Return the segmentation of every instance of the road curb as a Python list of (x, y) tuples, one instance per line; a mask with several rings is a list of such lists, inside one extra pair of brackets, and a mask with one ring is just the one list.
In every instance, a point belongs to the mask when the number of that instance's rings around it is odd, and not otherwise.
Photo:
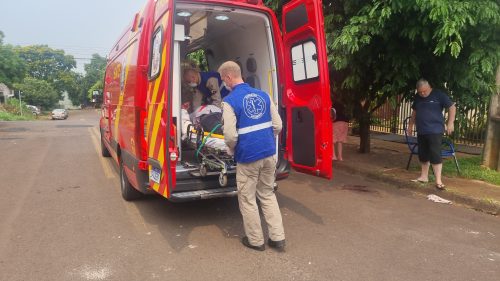
[(483, 199), (472, 197), (466, 194), (462, 194), (448, 190), (442, 191), (437, 190), (432, 186), (411, 182), (397, 178), (379, 171), (366, 170), (344, 164), (341, 164), (336, 166), (339, 170), (351, 173), (365, 176), (372, 179), (382, 181), (397, 188), (404, 189), (408, 189), (425, 195), (434, 194), (457, 203), (465, 205), (475, 210), (481, 211), (489, 214), (496, 215), (500, 215), (500, 202), (489, 200), (485, 198)]

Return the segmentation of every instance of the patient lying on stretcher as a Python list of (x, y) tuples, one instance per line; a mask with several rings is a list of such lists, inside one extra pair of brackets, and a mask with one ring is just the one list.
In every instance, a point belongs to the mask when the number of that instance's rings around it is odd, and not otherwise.
[(191, 114), (188, 113), (187, 109), (182, 108), (181, 113), (182, 130), (181, 139), (195, 145), (197, 149), (200, 144), (199, 130), (204, 131), (203, 143), (203, 147), (215, 149), (226, 152), (230, 151), (224, 141), (221, 121), (222, 117), (222, 112), (220, 108), (214, 105), (203, 105), (198, 108)]

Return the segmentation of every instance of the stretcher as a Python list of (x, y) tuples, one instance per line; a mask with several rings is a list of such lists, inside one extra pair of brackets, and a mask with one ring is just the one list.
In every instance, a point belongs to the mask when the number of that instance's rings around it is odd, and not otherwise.
[(217, 173), (219, 176), (219, 184), (223, 187), (227, 185), (228, 181), (227, 175), (230, 173), (235, 173), (236, 164), (233, 156), (228, 154), (228, 148), (224, 141), (223, 135), (213, 133), (220, 125), (213, 128), (211, 132), (205, 132), (201, 126), (190, 124), (187, 129), (187, 141), (189, 146), (196, 151), (195, 156), (198, 160), (200, 164), (199, 167), (199, 174), (203, 177)]

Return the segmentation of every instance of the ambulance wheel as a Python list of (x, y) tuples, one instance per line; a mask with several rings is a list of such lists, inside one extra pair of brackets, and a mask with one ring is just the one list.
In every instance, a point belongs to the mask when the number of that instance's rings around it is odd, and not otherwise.
[(220, 186), (224, 187), (226, 186), (228, 181), (227, 176), (226, 174), (222, 174), (222, 172), (219, 176), (219, 182)]
[(206, 165), (202, 164), (201, 163), (200, 170), (200, 174), (203, 178), (204, 177), (207, 175), (207, 170)]
[(120, 178), (121, 192), (123, 199), (127, 201), (131, 201), (139, 198), (143, 195), (142, 194), (134, 188), (129, 181), (127, 175), (125, 174), (123, 161), (121, 159), (120, 164)]
[(101, 153), (102, 157), (109, 157), (111, 156), (109, 151), (106, 146), (105, 147), (104, 141), (102, 137), (102, 134), (101, 137)]

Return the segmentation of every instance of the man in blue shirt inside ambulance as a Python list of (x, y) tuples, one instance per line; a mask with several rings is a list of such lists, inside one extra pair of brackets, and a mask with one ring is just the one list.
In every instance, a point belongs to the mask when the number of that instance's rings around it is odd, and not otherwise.
[(276, 154), (276, 137), (282, 129), (282, 122), (276, 107), (268, 94), (260, 90), (251, 87), (243, 81), (239, 65), (231, 60), (222, 64), (218, 70), (224, 83), (231, 91), (229, 95), (224, 98), (223, 104), (224, 139), (237, 164), (236, 173), (239, 207), (243, 218), (244, 228), (246, 236), (242, 238), (243, 245), (254, 250), (264, 251), (265, 247), (263, 234), (256, 197), (259, 199), (263, 214), (267, 224), (269, 236), (268, 245), (280, 251), (284, 251), (285, 243), (285, 237), (281, 214), (274, 191), (275, 172), (277, 159)]
[(222, 99), (229, 93), (222, 85), (222, 81), (218, 72), (200, 72), (197, 68), (193, 67), (189, 67), (184, 70), (183, 75), (183, 81), (192, 88), (194, 92), (193, 101), (193, 106), (192, 110), (196, 110), (200, 105), (205, 104), (212, 104), (221, 107), (221, 103)]

